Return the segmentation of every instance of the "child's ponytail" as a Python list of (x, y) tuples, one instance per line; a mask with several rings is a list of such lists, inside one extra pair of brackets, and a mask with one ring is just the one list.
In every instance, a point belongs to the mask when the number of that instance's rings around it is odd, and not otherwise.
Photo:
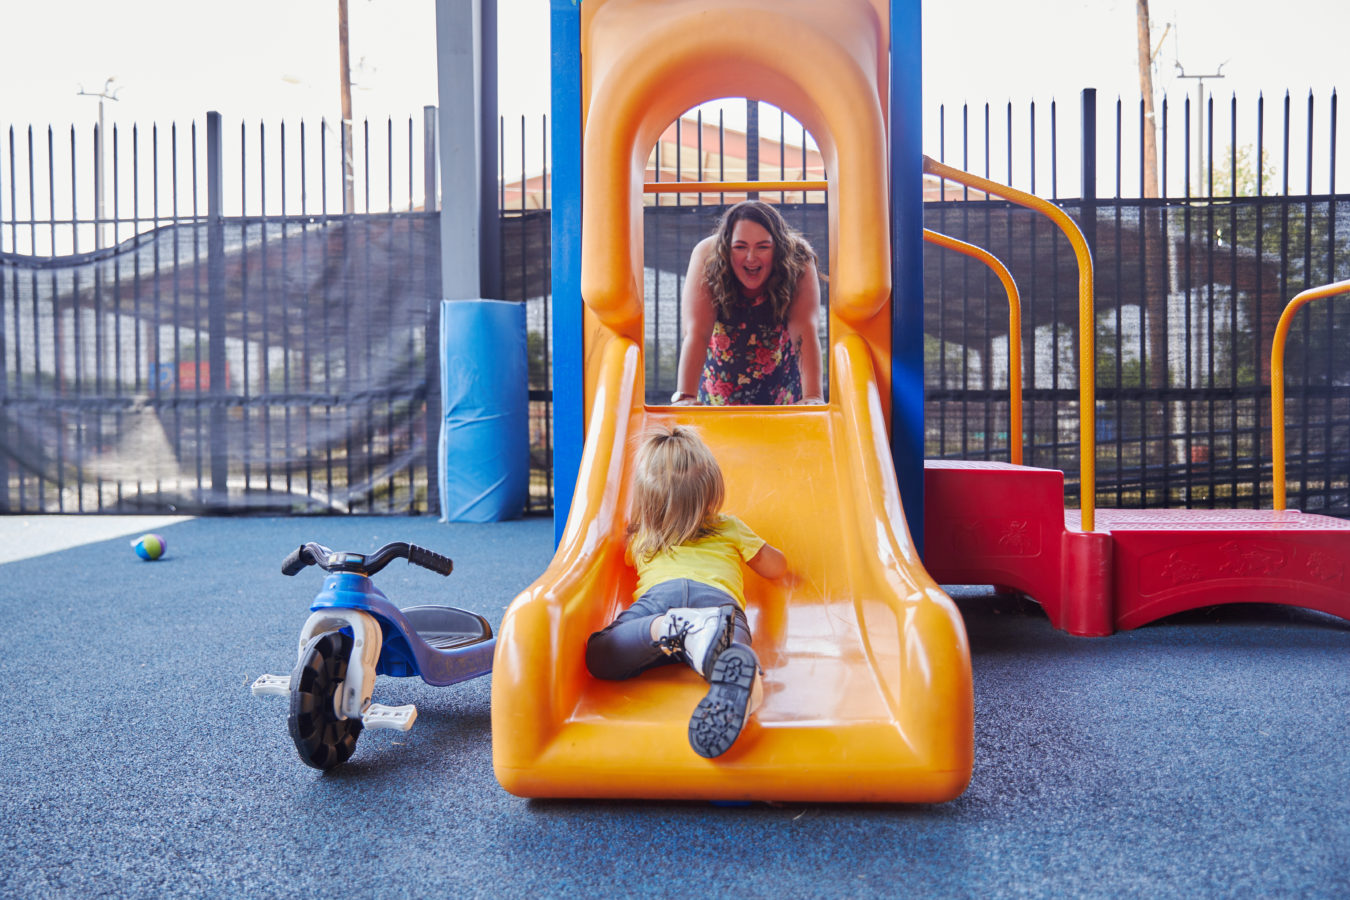
[(725, 490), (723, 476), (714, 456), (695, 431), (680, 425), (652, 432), (646, 436), (635, 457), (630, 527), (630, 552), (633, 560), (647, 560), (671, 548), (712, 533), (715, 518), (722, 506)]

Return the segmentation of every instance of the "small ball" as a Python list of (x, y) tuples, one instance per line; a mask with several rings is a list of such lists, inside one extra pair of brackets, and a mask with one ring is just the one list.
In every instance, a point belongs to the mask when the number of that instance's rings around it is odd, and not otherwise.
[(160, 559), (167, 550), (167, 545), (164, 539), (158, 534), (150, 533), (142, 536), (131, 542), (136, 553), (141, 559), (151, 561)]

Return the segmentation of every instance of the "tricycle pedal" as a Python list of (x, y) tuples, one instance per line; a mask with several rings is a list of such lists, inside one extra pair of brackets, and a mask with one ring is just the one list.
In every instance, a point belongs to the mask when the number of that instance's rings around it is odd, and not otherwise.
[(416, 706), (411, 704), (397, 707), (386, 706), (382, 704), (371, 703), (366, 709), (362, 716), (362, 721), (365, 728), (370, 729), (394, 729), (407, 732), (413, 725), (417, 716)]
[(262, 674), (253, 684), (251, 688), (252, 694), (256, 696), (270, 695), (275, 696), (289, 697), (291, 676), (287, 675), (281, 676), (269, 674)]

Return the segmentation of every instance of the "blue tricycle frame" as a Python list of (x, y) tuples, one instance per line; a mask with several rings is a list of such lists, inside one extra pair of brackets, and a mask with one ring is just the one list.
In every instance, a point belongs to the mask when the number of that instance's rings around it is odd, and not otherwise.
[(371, 555), (336, 550), (310, 541), (291, 553), (282, 564), (282, 574), (293, 575), (313, 564), (328, 572), (310, 607), (310, 615), (300, 633), (298, 661), (290, 676), (263, 675), (252, 684), (253, 694), (289, 697), (288, 729), (303, 762), (322, 771), (334, 768), (350, 758), (363, 728), (389, 728), (407, 731), (417, 719), (415, 705), (393, 707), (371, 702), (376, 675), (419, 677), (432, 686), (447, 686), (490, 673), (496, 640), (489, 623), (480, 615), (450, 606), (418, 606), (399, 609), (374, 584), (371, 577), (396, 558), (448, 576), (454, 568), (451, 559), (424, 548), (402, 542), (388, 543)]

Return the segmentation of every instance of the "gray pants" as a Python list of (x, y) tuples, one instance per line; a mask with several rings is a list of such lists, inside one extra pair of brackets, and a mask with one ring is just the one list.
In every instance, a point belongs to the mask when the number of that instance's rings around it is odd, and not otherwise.
[(607, 680), (622, 680), (631, 678), (653, 667), (670, 663), (684, 662), (683, 655), (667, 655), (651, 640), (652, 621), (675, 608), (702, 608), (735, 605), (735, 641), (750, 647), (751, 638), (746, 615), (732, 596), (712, 586), (687, 579), (677, 579), (660, 583), (647, 591), (628, 608), (623, 611), (605, 628), (591, 635), (586, 646), (586, 665), (592, 676)]

